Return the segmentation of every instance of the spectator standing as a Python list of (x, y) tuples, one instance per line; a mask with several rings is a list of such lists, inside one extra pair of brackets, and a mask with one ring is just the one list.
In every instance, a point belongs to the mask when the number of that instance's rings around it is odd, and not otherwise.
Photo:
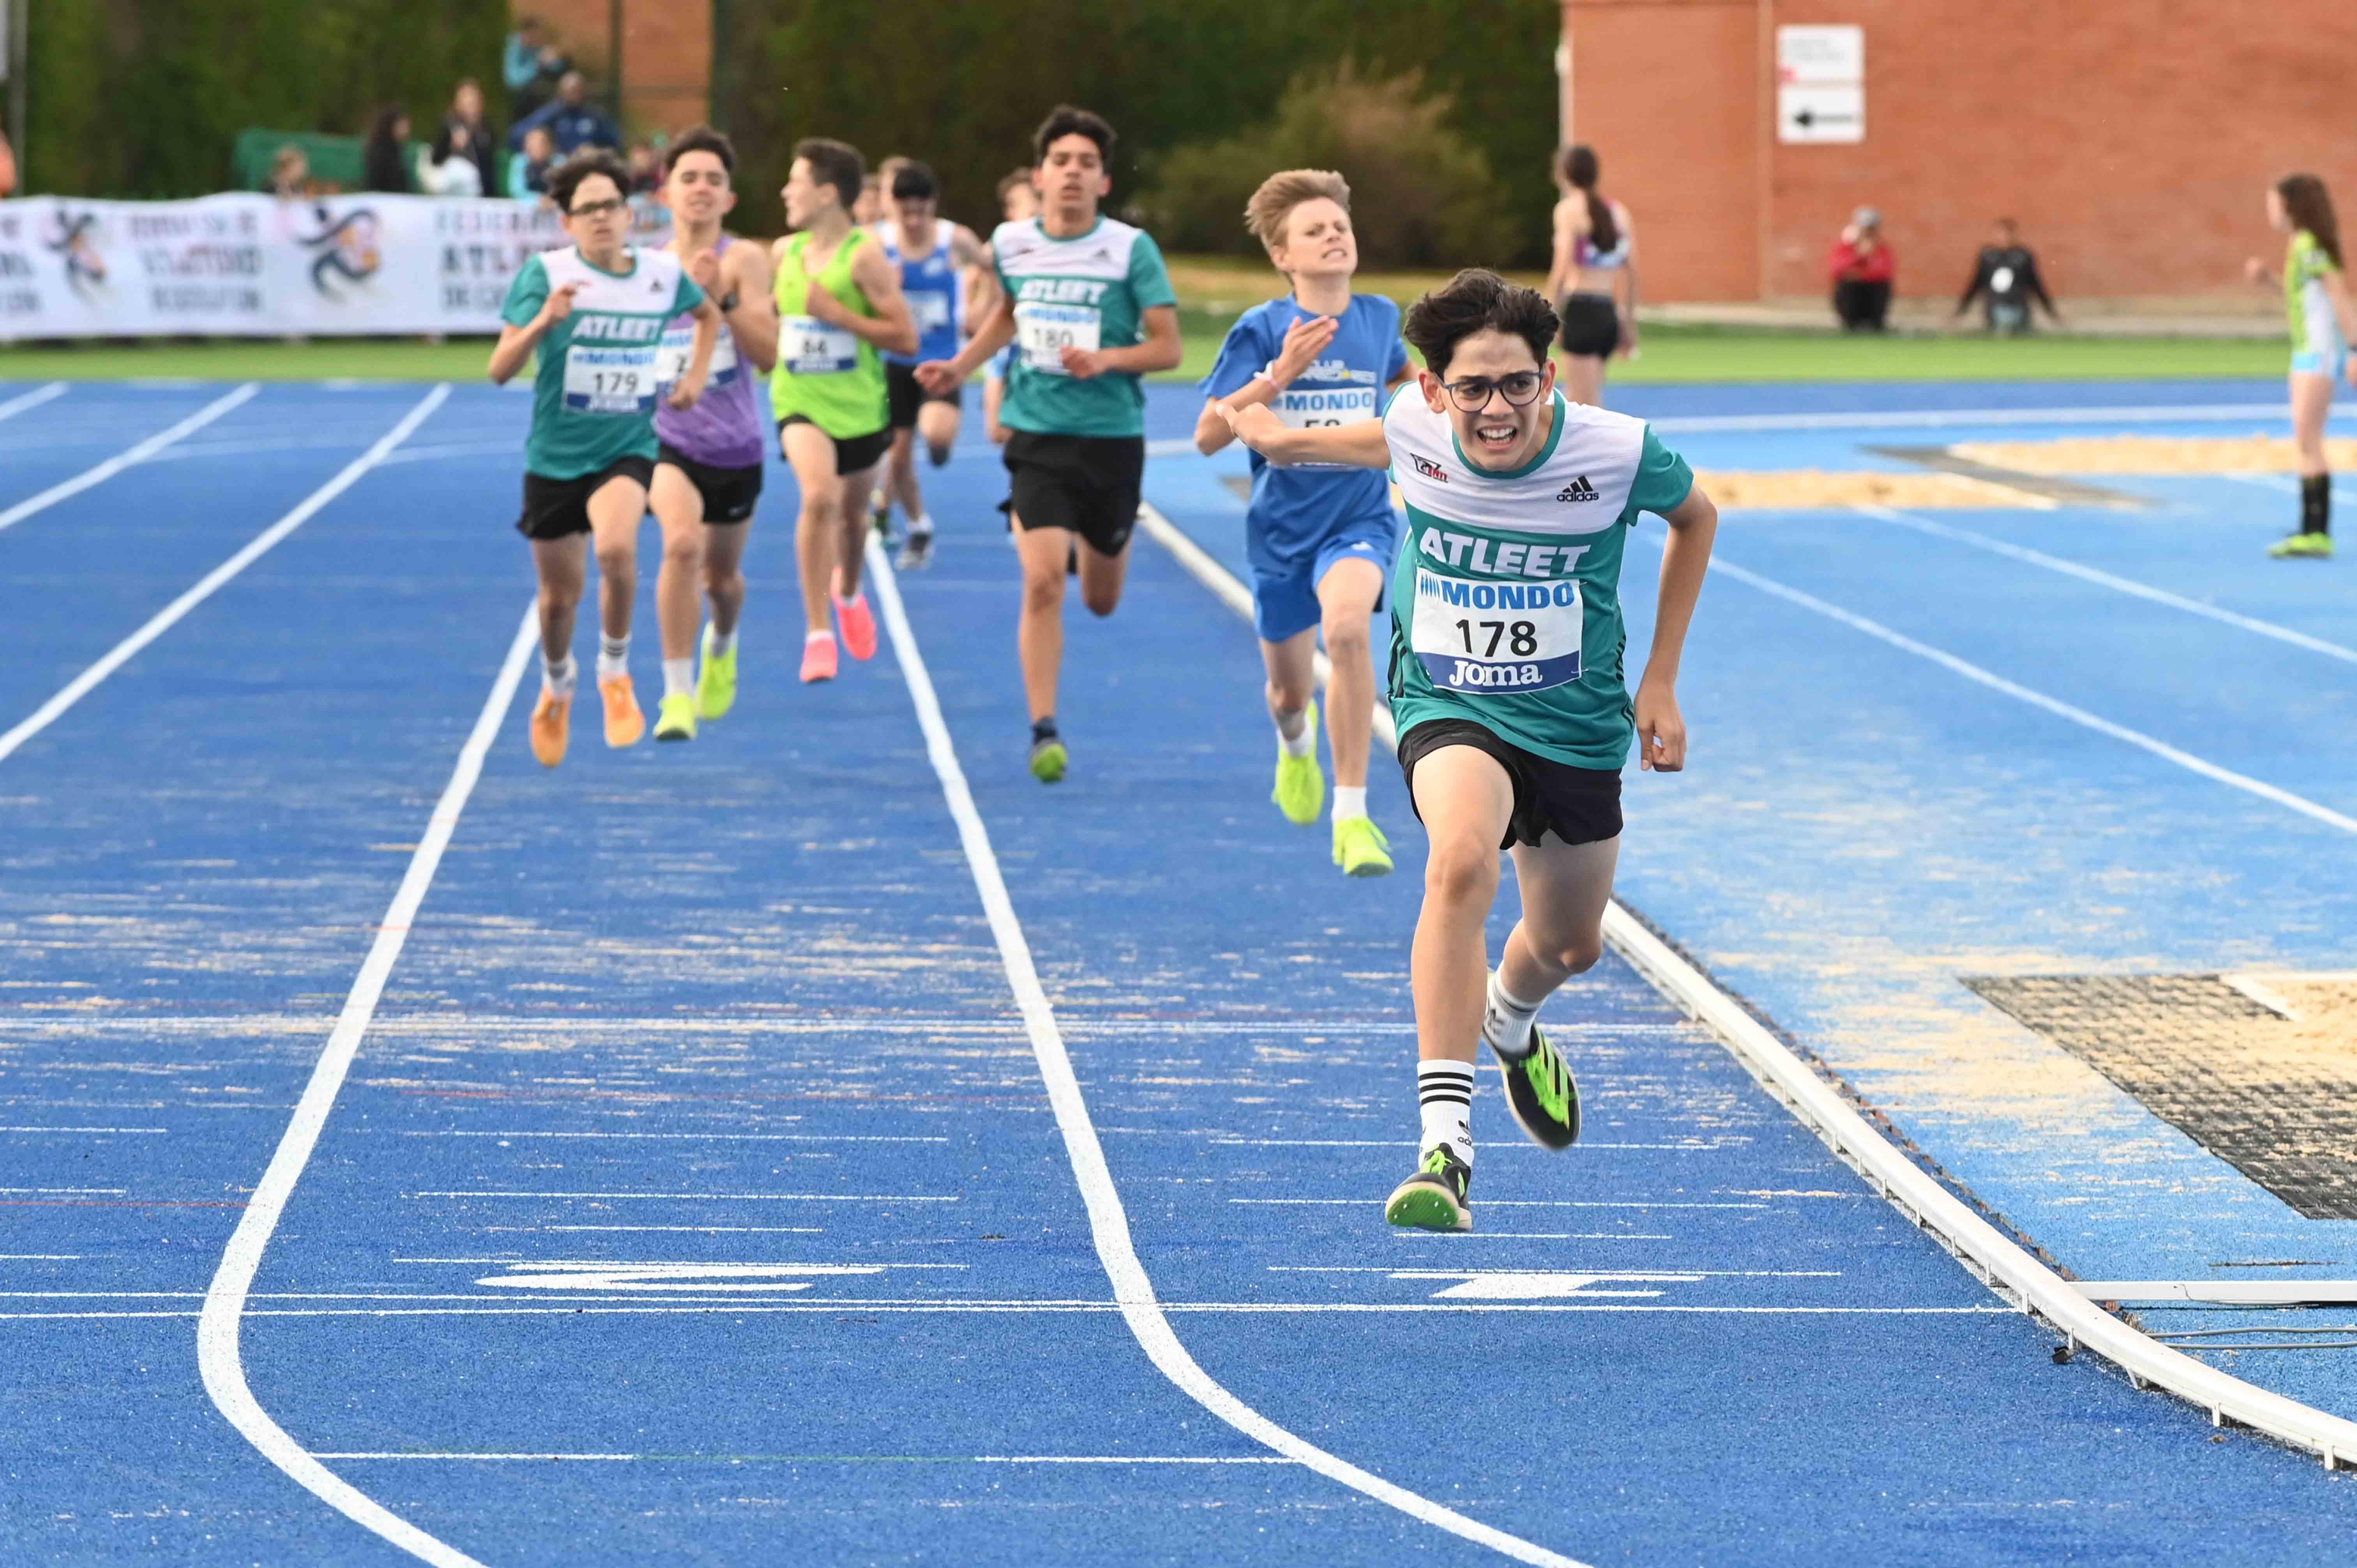
[(458, 83), (435, 144), (435, 158), (437, 163), (447, 160), (449, 144), (457, 131), (463, 129), (467, 156), (478, 170), (478, 195), (497, 189), (497, 136), (487, 117), (484, 95), (479, 82), (468, 77)]
[(299, 199), (309, 196), (309, 167), (307, 156), (299, 145), (289, 144), (279, 148), (274, 156), (266, 188), (269, 193), (285, 199)]
[(565, 157), (585, 145), (619, 152), (623, 145), (619, 128), (614, 119), (602, 109), (587, 101), (586, 81), (578, 71), (567, 70), (559, 81), (557, 97), (518, 122), (510, 131), (510, 145), (520, 147), (526, 134), (534, 127), (545, 127), (550, 133), (557, 156)]
[(1980, 250), (1973, 277), (1958, 301), (1954, 315), (1962, 317), (1977, 297), (1983, 300), (1986, 328), (1992, 332), (2021, 334), (2033, 329), (2032, 303), (2043, 306), (2054, 325), (2061, 326), (2061, 318), (2041, 278), (2034, 252), (2020, 242), (2018, 224), (2010, 217), (1997, 220), (1995, 239)]
[(515, 199), (531, 199), (547, 195), (546, 178), (555, 161), (554, 139), (544, 125), (532, 128), (523, 137), (522, 151), (510, 159), (507, 195)]
[(362, 188), (371, 192), (412, 193), (414, 188), (404, 150), (412, 129), (404, 109), (388, 104), (378, 111), (364, 146)]
[(440, 197), (480, 197), (484, 192), (480, 169), (474, 157), (474, 144), (466, 124), (445, 123), (429, 151), (420, 156), (417, 183), (422, 193)]
[(1878, 211), (1869, 207), (1859, 207), (1831, 252), (1829, 270), (1833, 285), (1832, 305), (1846, 331), (1884, 331), (1895, 285), (1895, 254), (1881, 233)]
[(569, 59), (547, 40), (542, 24), (533, 16), (520, 17), (505, 43), (502, 63), (502, 78), (509, 93), (509, 114), (520, 120), (549, 102), (554, 86), (569, 69)]

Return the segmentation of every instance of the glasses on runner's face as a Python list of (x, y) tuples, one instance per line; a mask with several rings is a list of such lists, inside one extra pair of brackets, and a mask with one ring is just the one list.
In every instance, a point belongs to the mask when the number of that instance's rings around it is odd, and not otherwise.
[(569, 209), (569, 215), (576, 217), (595, 217), (619, 212), (624, 209), (628, 203), (617, 198), (578, 203)]
[(1502, 395), (1509, 406), (1522, 407), (1532, 403), (1538, 395), (1544, 378), (1540, 371), (1523, 371), (1495, 378), (1470, 377), (1442, 383), (1458, 408), (1469, 413), (1479, 412), (1488, 405), (1493, 393)]

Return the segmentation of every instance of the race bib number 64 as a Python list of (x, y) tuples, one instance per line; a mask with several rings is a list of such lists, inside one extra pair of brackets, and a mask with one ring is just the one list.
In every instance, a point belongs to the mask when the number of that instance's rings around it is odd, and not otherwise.
[(1411, 646), (1436, 688), (1468, 693), (1517, 693), (1542, 691), (1578, 680), (1585, 612), (1578, 582), (1569, 578), (1524, 581), (1472, 580), (1437, 573), (1418, 566), (1411, 628)]

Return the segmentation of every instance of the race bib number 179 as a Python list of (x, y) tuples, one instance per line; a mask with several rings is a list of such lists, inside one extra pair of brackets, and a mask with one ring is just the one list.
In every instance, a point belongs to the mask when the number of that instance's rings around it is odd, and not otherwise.
[(1569, 578), (1515, 581), (1472, 580), (1441, 574), (1418, 566), (1411, 628), (1412, 648), (1436, 688), (1473, 694), (1531, 693), (1575, 682), (1579, 679), (1584, 613), (1579, 584)]
[(593, 414), (640, 414), (652, 410), (657, 392), (657, 344), (650, 342), (633, 345), (572, 344), (567, 349), (564, 364), (563, 402), (567, 410)]

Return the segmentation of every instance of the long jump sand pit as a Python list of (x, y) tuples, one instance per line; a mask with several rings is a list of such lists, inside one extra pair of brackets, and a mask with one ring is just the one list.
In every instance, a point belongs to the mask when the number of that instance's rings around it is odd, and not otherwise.
[[(1952, 456), (1988, 466), (2038, 475), (2151, 475), (2296, 472), (2298, 467), (2293, 443), (2285, 436), (2256, 435), (2246, 436), (2180, 437), (2126, 435), (2031, 441), (1955, 444), (1948, 448)], [(2327, 441), (2328, 462), (2336, 471), (2357, 467), (2357, 439), (2337, 438)]]
[(1904, 509), (1956, 509), (1983, 510), (2045, 506), (2050, 503), (2007, 486), (1964, 475), (1938, 472), (1903, 473), (1802, 469), (1758, 472), (1698, 472), (1696, 480), (1720, 509), (1796, 510), (1842, 508), (1870, 505)]

